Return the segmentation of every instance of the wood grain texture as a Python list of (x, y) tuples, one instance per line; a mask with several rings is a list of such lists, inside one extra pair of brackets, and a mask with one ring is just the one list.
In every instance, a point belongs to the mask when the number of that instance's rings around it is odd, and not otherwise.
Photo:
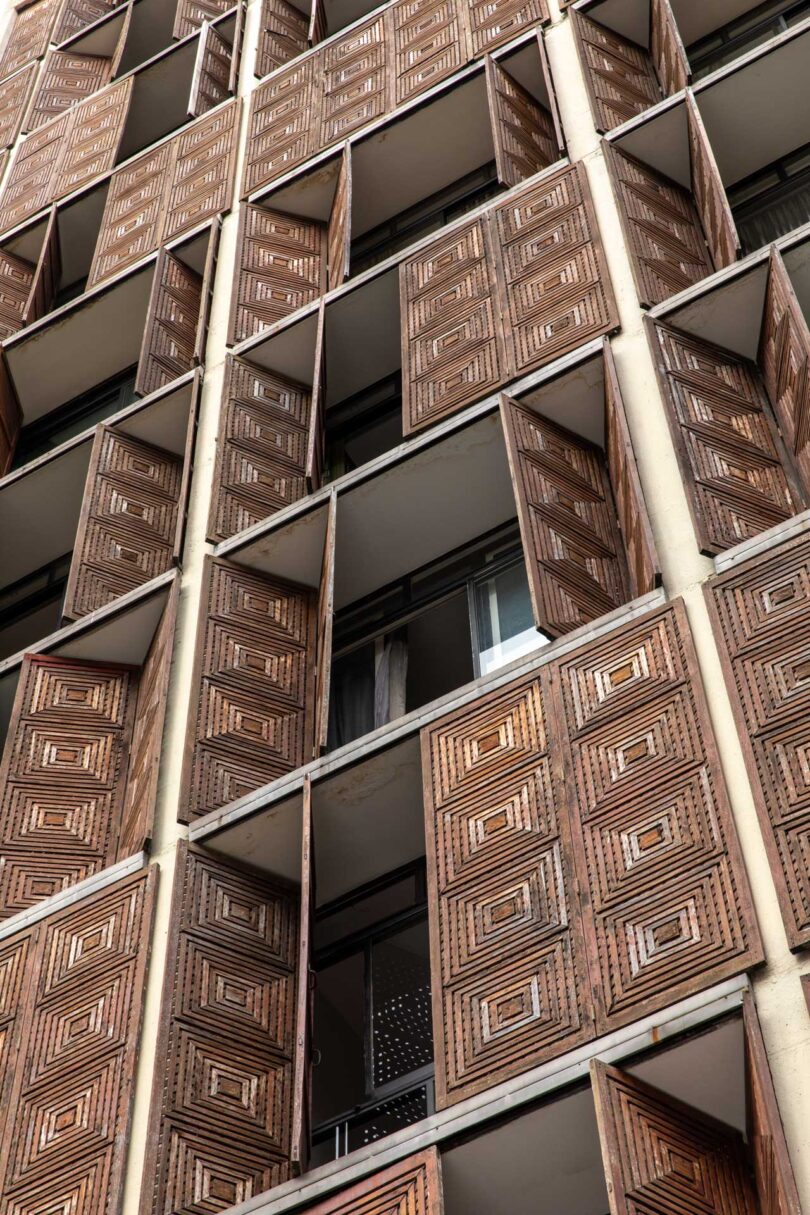
[[(26, 322), (25, 318), (34, 281), (35, 268), (33, 264), (25, 259), (14, 255), (4, 249), (0, 249), (0, 337), (7, 338), (24, 326)], [(4, 467), (0, 459), (0, 470)]]
[(774, 246), (771, 250), (759, 350), (759, 361), (766, 390), (786, 445), (793, 455), (805, 495), (810, 495), (810, 376), (807, 371), (810, 360), (810, 330), (779, 250)]
[(58, 295), (62, 274), (62, 267), (57, 208), (53, 206), (49, 215), (40, 252), (22, 319), (25, 326), (44, 316), (53, 308)]
[(306, 1208), (306, 1215), (390, 1215), (395, 1212), (399, 1215), (443, 1215), (444, 1208), (442, 1196), (440, 1162), (436, 1148), (429, 1148), (424, 1151), (408, 1157), (385, 1169), (377, 1171), (356, 1184), (317, 1204)]
[(308, 49), (308, 20), (297, 8), (286, 0), (262, 0), (261, 13), (261, 24), (254, 73), (259, 77), (263, 77), (296, 57)]
[(0, 82), (0, 148), (7, 148), (13, 145), (20, 131), (23, 119), (27, 110), (29, 99), (37, 78), (37, 65), (33, 63)]
[(34, 0), (36, 1), (14, 11), (9, 22), (7, 36), (0, 57), (0, 79), (4, 79), (31, 60), (42, 58), (47, 49), (62, 0)]
[(692, 192), (715, 270), (734, 264), (740, 255), (740, 242), (726, 193), (703, 120), (691, 90), (686, 93), (686, 106)]
[(792, 516), (806, 505), (781, 442), (757, 366), (750, 361), (656, 321), (648, 329), (663, 399), (700, 547), (707, 554), (716, 554)]
[(352, 207), (351, 145), (347, 143), (343, 148), (335, 193), (332, 203), (327, 228), (327, 244), (328, 286), (330, 290), (340, 286), (349, 276), (350, 264)]
[(646, 50), (575, 9), (570, 17), (595, 123), (598, 131), (604, 133), (641, 113), (660, 100), (662, 95), (650, 53)]
[(465, 22), (469, 29), (469, 53), (471, 58), (476, 58), (515, 38), (527, 28), (548, 22), (550, 17), (546, 0), (466, 0)]
[(128, 3), (128, 0), (63, 0), (53, 35), (53, 40), (56, 44), (60, 44), (96, 21), (121, 4)]
[(810, 542), (800, 539), (759, 556), (708, 584), (705, 592), (754, 793), (754, 799), (789, 944), (794, 950), (810, 944), (810, 778), (808, 774), (810, 669)]
[(59, 116), (78, 102), (100, 89), (111, 80), (111, 59), (107, 57), (50, 49), (46, 55), (36, 91), (26, 121), (26, 130), (33, 130), (53, 118)]
[(135, 382), (136, 391), (145, 396), (170, 383), (193, 368), (196, 362), (201, 311), (203, 307), (203, 278), (178, 258), (163, 249), (159, 254), (155, 267)]
[(297, 768), (312, 756), (314, 732), (317, 596), (312, 590), (249, 571), (226, 560), (207, 560), (195, 671), (194, 722), (189, 732), (180, 819), (185, 822), (222, 806)]
[(178, 846), (170, 932), (152, 1100), (150, 1131), (141, 1207), (142, 1215), (187, 1215), (223, 1211), (270, 1188), (289, 1176), (299, 902), (299, 890), (180, 842)]
[(329, 719), (333, 627), (337, 512), (337, 495), (333, 492), (329, 499), (323, 558), (319, 583), (317, 636), (315, 749), (318, 754), (326, 751)]
[(173, 37), (177, 39), (184, 38), (200, 29), (205, 23), (213, 21), (233, 7), (231, 0), (178, 0), (173, 30)]
[(801, 1206), (775, 1093), (767, 1055), (755, 1003), (753, 991), (749, 988), (743, 996), (743, 1017), (745, 1040), (746, 1101), (747, 1119), (746, 1137), (752, 1162), (760, 1215), (801, 1215)]
[(663, 95), (669, 96), (684, 89), (691, 82), (691, 72), (686, 52), (678, 28), (677, 22), (669, 0), (651, 0), (650, 17), (650, 54)]
[(635, 158), (621, 151), (616, 145), (603, 141), (602, 145), (617, 201), (639, 299), (642, 305), (650, 307), (687, 288), (714, 271), (697, 211), (690, 192)]
[(315, 905), (315, 875), (311, 785), (310, 776), (305, 775), (302, 789), (302, 824), (299, 872), (300, 876), (299, 919), (296, 965), (295, 1023), (290, 1160), (291, 1172), (295, 1177), (307, 1170), (310, 1161), (314, 1016), (316, 973), (312, 966)]
[(206, 23), (201, 30), (189, 98), (188, 111), (190, 117), (199, 117), (227, 99), (231, 91), (230, 83), (234, 48), (223, 38), (215, 27)]
[(549, 166), (557, 160), (558, 152), (556, 132), (551, 113), (537, 102), (498, 62), (487, 56), (486, 61), (487, 95), (498, 176), (503, 185), (511, 187)]
[(237, 248), (237, 276), (232, 300), (229, 341), (236, 343), (256, 334), (316, 299), (327, 289), (327, 226), (321, 222), (273, 210), (259, 205), (246, 204), (241, 208)]

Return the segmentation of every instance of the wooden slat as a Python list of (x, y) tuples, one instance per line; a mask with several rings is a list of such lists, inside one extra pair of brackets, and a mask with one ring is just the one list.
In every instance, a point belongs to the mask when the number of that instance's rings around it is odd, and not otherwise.
[(770, 253), (768, 278), (759, 349), (759, 360), (767, 393), (786, 444), (794, 457), (805, 495), (810, 499), (810, 375), (808, 371), (810, 360), (810, 330), (779, 250), (773, 245)]
[(713, 267), (691, 192), (605, 140), (602, 145), (617, 201), (640, 304), (650, 307), (689, 287), (713, 272)]
[(313, 493), (322, 485), (326, 458), (325, 441), (326, 377), (325, 314), (325, 302), (322, 298), (318, 311), (315, 346), (313, 379), (307, 441), (305, 475), (308, 492)]
[(628, 1074), (594, 1059), (590, 1067), (611, 1215), (629, 1215), (639, 1209), (655, 1214), (678, 1210), (685, 1212), (712, 1209), (727, 1215), (755, 1215), (757, 1209), (749, 1178), (744, 1141), (740, 1132)]
[(297, 1176), (308, 1168), (310, 1151), (311, 1131), (313, 1028), (313, 1014), (315, 975), (312, 965), (315, 901), (315, 869), (312, 813), (311, 778), (307, 775), (303, 779), (302, 800), (302, 824), (300, 858), (300, 891), (298, 943), (296, 969), (295, 1041), (294, 1046), (290, 1162), (292, 1174)]
[(27, 325), (44, 316), (53, 308), (60, 286), (62, 269), (57, 207), (53, 206), (46, 228), (42, 246), (23, 315), (23, 324)]
[(669, 96), (684, 89), (691, 82), (691, 72), (687, 56), (671, 5), (670, 0), (651, 0), (650, 19), (650, 54), (663, 94)]
[(346, 143), (343, 150), (335, 193), (332, 203), (327, 229), (328, 289), (333, 289), (339, 286), (349, 277), (350, 262), (352, 209), (352, 190), (351, 145)]
[(31, 131), (53, 118), (59, 116), (78, 102), (94, 93), (111, 80), (111, 59), (107, 57), (50, 49), (46, 55), (36, 91), (26, 118), (26, 130)]
[(228, 98), (230, 91), (231, 65), (233, 48), (219, 33), (216, 28), (206, 22), (202, 26), (199, 39), (189, 98), (188, 113), (190, 117), (199, 117)]
[(222, 224), (221, 218), (216, 216), (209, 227), (205, 260), (201, 285), (201, 302), (199, 311), (192, 358), (195, 364), (201, 365), (204, 361), (210, 317), (213, 301), (214, 282), (218, 258)]
[(232, 200), (236, 149), (236, 137), (240, 103), (236, 99), (205, 114), (194, 123), (183, 129), (172, 141), (172, 170), (161, 238), (162, 243), (172, 240), (197, 227), (204, 221), (227, 211)]
[(62, 0), (35, 0), (35, 2), (19, 8), (12, 14), (8, 29), (8, 34), (0, 56), (0, 79), (4, 79), (28, 62), (42, 57), (47, 49)]
[(743, 1019), (745, 1038), (746, 1097), (747, 1125), (746, 1136), (752, 1161), (760, 1215), (801, 1215), (801, 1205), (773, 1085), (768, 1059), (757, 1012), (753, 991), (749, 988), (743, 996)]
[(317, 635), (315, 750), (316, 755), (326, 752), (328, 735), (334, 607), (335, 561), (337, 516), (337, 494), (332, 492), (329, 499), (323, 558), (319, 585)]
[(11, 465), (20, 431), (22, 415), (8, 368), (4, 350), (0, 349), (0, 476), (5, 475)]
[(653, 590), (661, 581), (660, 563), (639, 476), (620, 386), (610, 343), (603, 338), (603, 351), (605, 382), (605, 457), (625, 550), (631, 598), (642, 596)]
[(543, 107), (497, 62), (489, 54), (486, 58), (486, 76), (487, 96), (498, 177), (501, 183), (509, 188), (552, 164), (558, 157), (557, 135), (551, 113)]
[(47, 206), (54, 198), (53, 185), (72, 121), (72, 114), (68, 113), (45, 124), (17, 145), (0, 194), (0, 232), (11, 228)]
[(807, 502), (789, 468), (786, 450), (782, 446), (757, 366), (751, 362), (672, 327), (657, 322), (649, 328), (653, 357), (701, 551), (713, 555), (781, 522), (804, 508)]
[(603, 133), (641, 113), (661, 99), (661, 92), (649, 52), (577, 10), (573, 10), (570, 18), (597, 129)]
[(66, 618), (78, 620), (171, 568), (176, 559), (175, 549), (183, 461), (171, 453), (106, 426), (97, 427), (63, 609)]
[(203, 279), (182, 261), (165, 250), (161, 250), (155, 268), (134, 389), (145, 396), (193, 369), (198, 343), (198, 332), (203, 301)]
[(714, 267), (718, 269), (731, 265), (738, 259), (740, 252), (740, 242), (725, 190), (701, 115), (690, 89), (686, 95), (686, 107), (692, 191)]
[(308, 48), (308, 21), (298, 8), (286, 0), (262, 0), (261, 15), (261, 27), (255, 65), (255, 75), (263, 77), (303, 53)]
[(111, 177), (98, 238), (88, 279), (88, 288), (130, 267), (159, 246), (165, 210), (165, 198), (169, 187), (175, 143), (170, 140), (115, 171)]

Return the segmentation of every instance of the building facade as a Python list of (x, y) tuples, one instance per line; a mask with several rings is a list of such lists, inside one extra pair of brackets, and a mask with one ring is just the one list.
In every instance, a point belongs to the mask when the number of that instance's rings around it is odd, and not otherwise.
[(634, 1211), (785, 1215), (810, 1211), (810, 40), (808, 0), (387, 0), (33, 0), (3, 9), (0, 86), (0, 1215), (441, 1215), (623, 1215)]

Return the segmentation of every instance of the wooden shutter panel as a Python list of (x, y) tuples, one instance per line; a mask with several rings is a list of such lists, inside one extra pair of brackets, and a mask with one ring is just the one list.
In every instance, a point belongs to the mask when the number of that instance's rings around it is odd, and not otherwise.
[(5, 475), (12, 463), (21, 425), (21, 413), (14, 388), (8, 370), (4, 351), (0, 347), (0, 476)]
[(188, 112), (190, 117), (198, 117), (227, 99), (230, 92), (231, 64), (233, 49), (212, 25), (204, 23), (200, 32), (189, 100)]
[(62, 270), (57, 208), (53, 207), (50, 214), (23, 318), (23, 324), (27, 325), (44, 316), (52, 309), (59, 290)]
[(801, 1215), (801, 1206), (777, 1102), (753, 994), (750, 988), (743, 996), (743, 1016), (745, 1040), (747, 1129), (746, 1136), (752, 1161), (760, 1215)]
[[(4, 338), (11, 336), (26, 324), (25, 316), (29, 302), (34, 279), (35, 266), (27, 260), (16, 256), (0, 248), (0, 335)], [(3, 460), (0, 456), (0, 474), (3, 470)]]
[(536, 627), (553, 638), (564, 634), (618, 607), (631, 596), (621, 538), (602, 454), (592, 444), (505, 396), (501, 399), (501, 418), (514, 489)]
[(310, 589), (250, 571), (226, 561), (207, 561), (199, 627), (200, 641), (195, 671), (196, 717), (190, 733), (185, 785), (187, 791), (180, 821), (189, 821), (230, 802), (295, 769), (311, 757), (313, 747), (317, 609), (316, 596)]
[(621, 151), (605, 140), (602, 145), (618, 204), (640, 302), (647, 307), (654, 306), (712, 273), (713, 269), (697, 212), (690, 192), (643, 163)]
[(307, 34), (308, 24), (306, 17), (293, 5), (284, 0), (262, 0), (261, 23), (255, 70), (257, 76), (262, 77), (304, 52), (308, 46)]
[(176, 39), (182, 39), (195, 32), (202, 27), (204, 23), (213, 21), (232, 7), (230, 0), (178, 0), (172, 37)]
[(0, 83), (0, 148), (7, 148), (13, 145), (18, 136), (27, 107), (29, 96), (37, 75), (37, 64), (31, 64)]
[(117, 859), (123, 859), (147, 848), (151, 841), (169, 686), (180, 583), (174, 582), (140, 674), (127, 782), (117, 848)]
[(400, 1215), (444, 1215), (441, 1182), (441, 1169), (438, 1152), (434, 1147), (408, 1157), (389, 1167), (374, 1173), (346, 1189), (316, 1205), (305, 1208), (305, 1215), (361, 1215)]
[(486, 79), (488, 104), (498, 177), (503, 186), (512, 186), (542, 170), (558, 159), (557, 136), (550, 112), (540, 105), (498, 62), (486, 56)]
[(691, 73), (687, 56), (671, 5), (670, 0), (651, 0), (650, 23), (650, 54), (664, 95), (668, 96), (683, 90), (691, 82)]
[(239, 101), (233, 100), (202, 116), (172, 139), (172, 171), (161, 237), (162, 244), (196, 228), (206, 220), (227, 210), (232, 199), (236, 146), (236, 135)]
[(391, 50), (386, 40), (386, 22), (384, 16), (377, 16), (349, 30), (340, 39), (326, 44), (320, 57), (322, 100), (320, 129), (317, 146), (325, 147), (338, 140), (345, 140), (348, 135), (385, 114), (388, 110), (387, 87), (387, 57)]
[(36, 951), (38, 930), (34, 929), (27, 932), (14, 933), (14, 937), (0, 944), (0, 1059), (0, 1135), (5, 1118), (9, 1115), (10, 1099), (16, 1063), (20, 1058), (20, 1045), (25, 1026), (23, 1012), (31, 963)]
[(789, 944), (794, 950), (810, 944), (810, 868), (806, 862), (810, 849), (810, 781), (805, 760), (810, 744), (808, 660), (810, 653), (810, 543), (803, 538), (750, 561), (712, 582), (705, 591), (752, 786), (759, 823), (777, 892)]
[(326, 460), (325, 433), (326, 367), (325, 342), (325, 302), (322, 298), (318, 313), (316, 335), (312, 392), (308, 431), (305, 475), (308, 492), (314, 492), (321, 487)]
[(177, 556), (180, 521), (179, 503), (184, 463), (171, 453), (101, 424), (96, 432), (63, 609), (66, 619), (77, 619), (92, 612), (171, 568)]
[(770, 253), (768, 280), (760, 341), (759, 360), (765, 386), (786, 444), (794, 456), (805, 493), (810, 493), (810, 376), (807, 369), (810, 356), (810, 332), (801, 306), (797, 298), (780, 252), (774, 245)]
[(128, 0), (64, 0), (52, 41), (59, 44), (65, 41), (74, 34), (79, 32), (116, 7), (120, 1), (125, 4)]
[(326, 264), (327, 260), (326, 227), (323, 223), (245, 203), (241, 209), (238, 242), (238, 279), (232, 305), (229, 339), (233, 344), (254, 335), (317, 298), (327, 289)]
[(740, 1132), (626, 1073), (595, 1060), (590, 1065), (603, 1160), (607, 1177), (611, 1215), (627, 1215), (639, 1209), (654, 1215), (667, 1212), (715, 1211), (727, 1215), (755, 1215), (757, 1208), (750, 1181), (744, 1143)]
[(557, 150), (557, 159), (566, 155), (566, 143), (560, 114), (555, 85), (547, 53), (543, 31), (537, 30), (536, 41), (543, 78), (549, 102), (549, 108), (552, 120)]
[(700, 548), (707, 554), (716, 554), (786, 519), (803, 508), (804, 499), (786, 471), (786, 465), (756, 364), (671, 327), (656, 323), (649, 330), (661, 389)]
[(330, 290), (339, 287), (349, 276), (350, 266), (352, 201), (351, 145), (346, 143), (343, 150), (336, 188), (330, 212), (327, 230), (328, 286)]
[(16, 10), (11, 17), (8, 36), (0, 56), (0, 78), (4, 79), (30, 60), (41, 58), (47, 48), (51, 38), (51, 32), (59, 10), (61, 0), (34, 0), (36, 2)]
[(0, 231), (12, 228), (26, 218), (41, 210), (53, 200), (53, 184), (67, 138), (72, 115), (66, 114), (45, 124), (16, 147), (11, 164), (8, 168), (0, 196)]
[(181, 842), (177, 847), (170, 933), (165, 976), (144, 1183), (143, 1211), (163, 1215), (198, 1215), (202, 1187), (205, 1206), (216, 1212), (257, 1195), (289, 1177), (299, 891)]
[(73, 1215), (106, 1215), (120, 1208), (142, 1008), (146, 966), (149, 953), (156, 868), (118, 883), (42, 922), (36, 930), (36, 944), (27, 957), (23, 986), (25, 1012), (0, 1151), (0, 1187), (8, 1212), (69, 1212)]
[(646, 110), (661, 99), (661, 92), (649, 52), (575, 9), (570, 16), (597, 130), (604, 133)]
[(159, 246), (165, 195), (171, 169), (172, 142), (161, 145), (114, 172), (110, 180), (104, 212), (88, 280), (88, 289), (103, 280), (128, 268)]
[(170, 383), (193, 368), (198, 344), (198, 330), (203, 301), (201, 276), (165, 250), (161, 250), (156, 263), (135, 383), (135, 390), (145, 396)]
[(333, 492), (329, 499), (323, 559), (319, 586), (317, 640), (315, 751), (317, 755), (326, 751), (328, 731), (332, 651), (337, 510), (337, 495)]
[(311, 0), (310, 16), (307, 39), (310, 46), (314, 46), (323, 41), (328, 35), (328, 23), (322, 0)]
[(91, 95), (108, 83), (111, 78), (111, 61), (109, 57), (84, 54), (50, 49), (47, 54), (43, 65), (41, 77), (26, 120), (26, 130), (34, 130), (45, 122), (62, 114), (82, 99)]
[(23, 661), (0, 773), (0, 840), (0, 919), (17, 913), (105, 868), (115, 857), (127, 772), (128, 753), (133, 724), (137, 679), (131, 668), (58, 658), (27, 656)]
[(469, 31), (471, 57), (475, 58), (513, 39), (529, 27), (548, 22), (550, 18), (546, 0), (466, 0), (466, 10), (465, 16)]
[(701, 115), (690, 89), (686, 95), (686, 105), (692, 191), (715, 270), (734, 264), (740, 253), (740, 242), (725, 190)]
[(301, 842), (299, 924), (296, 975), (295, 1039), (293, 1078), (290, 1162), (293, 1175), (298, 1175), (308, 1168), (311, 1136), (312, 1082), (312, 1057), (315, 973), (312, 967), (312, 944), (315, 903), (311, 780), (308, 774), (303, 780), (302, 801), (302, 838)]
[(443, 0), (422, 0), (414, 4), (405, 0), (391, 7), (392, 41), (388, 65), (389, 75), (393, 75), (394, 105), (398, 106), (423, 92), (463, 67), (468, 57), (462, 6)]
[(308, 56), (274, 73), (272, 77), (253, 91), (251, 98), (243, 189), (246, 195), (292, 169), (312, 155), (320, 145), (317, 139), (318, 125), (323, 102), (320, 88), (316, 87), (315, 56)]

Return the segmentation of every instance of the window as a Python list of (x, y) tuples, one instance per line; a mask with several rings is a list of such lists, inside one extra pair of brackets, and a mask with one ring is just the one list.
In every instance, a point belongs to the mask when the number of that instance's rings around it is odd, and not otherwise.
[(810, 142), (790, 154), (758, 171), (729, 189), (728, 195), (739, 237), (745, 254), (768, 244), (810, 220)]
[(768, 0), (763, 4), (710, 34), (688, 48), (687, 54), (695, 81), (711, 73), (801, 21), (810, 14), (810, 0)]
[(60, 445), (67, 440), (109, 417), (136, 400), (135, 385), (136, 368), (132, 367), (53, 411), (23, 427), (16, 447), (12, 469), (17, 469)]
[(0, 589), (0, 659), (16, 653), (56, 629), (59, 625), (72, 554), (68, 553), (27, 574), (19, 580)]
[(325, 420), (326, 457), (324, 479), (331, 481), (357, 468), (398, 445), (402, 439), (401, 373), (397, 372), (355, 394), (327, 410)]
[(429, 954), (424, 861), (379, 878), (320, 909), (315, 918), (313, 959), (315, 972), (312, 1167), (353, 1151), (428, 1115), (433, 1109), (433, 1057)]
[(517, 527), (513, 524), (414, 573), (336, 614), (328, 744), (330, 749), (341, 746), (545, 644), (549, 639), (534, 627), (528, 581)]

